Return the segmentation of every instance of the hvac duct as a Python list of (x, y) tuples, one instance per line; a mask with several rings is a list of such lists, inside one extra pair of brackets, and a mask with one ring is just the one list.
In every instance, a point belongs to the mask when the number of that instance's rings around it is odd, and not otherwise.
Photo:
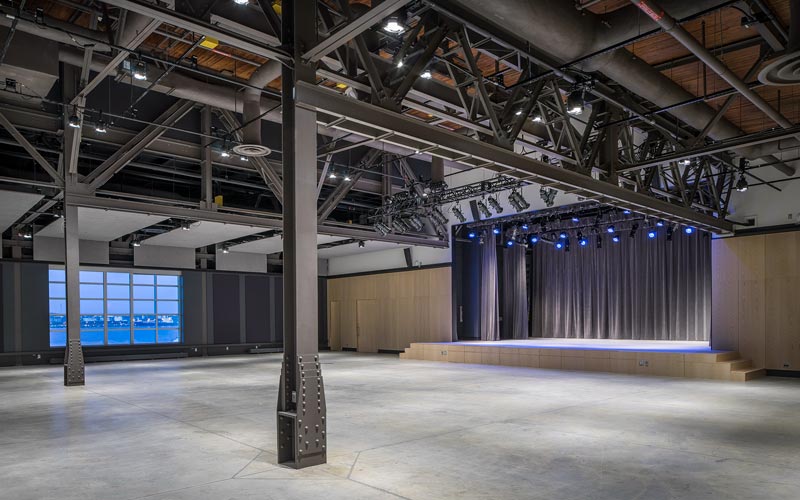
[[(565, 62), (602, 50), (608, 46), (609, 28), (605, 27), (600, 17), (594, 14), (576, 10), (572, 3), (559, 0), (502, 0), (488, 3), (483, 0), (454, 0), (470, 11), (523, 38), (533, 46)], [(643, 61), (635, 57), (624, 47), (609, 52), (605, 52), (580, 64), (578, 68), (586, 72), (600, 72), (632, 92), (661, 107), (667, 107), (696, 97)], [(702, 130), (715, 117), (715, 110), (703, 102), (671, 109), (671, 114), (695, 129)], [(707, 133), (712, 139), (721, 140), (741, 135), (741, 130), (723, 118)], [(788, 175), (793, 175), (794, 169), (772, 157), (764, 157), (765, 162), (774, 163), (775, 168)], [(697, 12), (702, 11), (716, 3), (706, 0), (692, 1), (692, 11)], [(737, 152), (751, 159), (758, 159), (754, 151), (744, 148)], [(642, 13), (639, 18), (643, 21), (648, 18)], [(622, 41), (626, 36), (615, 35)]]
[(262, 110), (261, 105), (262, 99), (261, 90), (272, 81), (281, 76), (282, 65), (279, 61), (271, 60), (259, 67), (253, 74), (248, 82), (251, 87), (246, 88), (243, 93), (243, 114), (244, 126), (242, 135), (244, 143), (233, 147), (236, 153), (246, 156), (265, 156), (270, 154), (270, 149), (262, 145), (261, 124), (261, 118)]

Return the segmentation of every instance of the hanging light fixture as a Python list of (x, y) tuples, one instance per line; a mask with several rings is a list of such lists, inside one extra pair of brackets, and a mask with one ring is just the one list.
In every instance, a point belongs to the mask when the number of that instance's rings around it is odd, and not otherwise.
[(747, 181), (743, 173), (741, 173), (736, 183), (735, 187), (738, 192), (745, 192), (747, 191), (749, 186)]
[(489, 205), (495, 212), (495, 213), (499, 214), (503, 212), (503, 208), (499, 203), (496, 198), (490, 196), (490, 197), (486, 198)]
[(578, 89), (572, 91), (568, 96), (566, 105), (567, 113), (573, 115), (577, 115), (581, 114), (584, 110), (585, 105), (584, 94), (583, 90)]
[(466, 218), (463, 212), (459, 206), (453, 206), (451, 210), (454, 215), (459, 221), (461, 223), (465, 223), (467, 219)]
[(426, 79), (430, 79), (432, 78), (432, 74), (430, 70), (426, 69), (420, 74), (420, 76), (421, 78)]
[(77, 106), (73, 106), (72, 114), (68, 117), (68, 125), (72, 128), (81, 128), (81, 121), (78, 112)]
[(138, 80), (143, 81), (147, 79), (147, 71), (145, 62), (138, 58), (133, 65), (133, 69), (132, 74), (134, 79)]
[(543, 118), (541, 113), (538, 111), (537, 111), (533, 113), (531, 118), (533, 122), (538, 123), (539, 123), (543, 122)]
[(106, 122), (103, 116), (103, 112), (101, 111), (100, 110), (97, 123), (95, 125), (95, 131), (98, 133), (106, 133), (107, 131)]
[(398, 34), (404, 32), (406, 28), (405, 27), (396, 16), (390, 16), (386, 21), (383, 26), (383, 30), (389, 33)]
[(249, 0), (234, 0), (234, 3), (241, 6), (246, 5), (249, 3)]

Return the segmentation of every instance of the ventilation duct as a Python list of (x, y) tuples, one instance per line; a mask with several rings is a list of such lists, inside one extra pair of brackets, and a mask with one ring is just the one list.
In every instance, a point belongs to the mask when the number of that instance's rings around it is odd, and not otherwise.
[(237, 154), (254, 157), (259, 156), (266, 156), (270, 154), (270, 149), (263, 145), (261, 130), (262, 106), (262, 89), (281, 75), (282, 67), (280, 62), (272, 60), (259, 67), (253, 74), (248, 82), (249, 86), (243, 91), (243, 143), (232, 148)]
[(800, 0), (791, 0), (790, 5), (790, 28), (788, 44), (784, 55), (776, 58), (767, 64), (761, 71), (758, 76), (759, 81), (765, 85), (778, 86), (797, 85), (800, 81)]

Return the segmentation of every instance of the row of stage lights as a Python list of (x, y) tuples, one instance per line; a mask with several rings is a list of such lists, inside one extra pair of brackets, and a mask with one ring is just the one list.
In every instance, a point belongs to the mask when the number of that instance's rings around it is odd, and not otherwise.
[[(535, 245), (541, 241), (545, 241), (552, 244), (556, 250), (570, 250), (570, 230), (562, 229), (551, 231), (536, 232), (528, 234), (530, 228), (529, 224), (522, 224), (507, 231), (505, 246), (510, 247), (517, 245)], [(646, 228), (648, 239), (653, 240), (657, 238), (661, 228), (665, 228), (666, 241), (671, 241), (675, 230), (674, 226), (658, 219), (653, 226)], [(612, 223), (605, 226), (605, 232), (610, 238), (613, 243), (619, 243), (622, 237), (619, 229)], [(584, 247), (589, 246), (590, 238), (579, 229), (575, 234), (579, 246)], [(596, 227), (592, 227), (591, 232), (595, 237), (595, 248), (602, 248), (603, 242), (602, 232)], [(481, 232), (470, 230), (466, 236), (470, 239), (477, 239), (482, 243), (484, 242), (485, 230)], [(630, 238), (635, 238), (640, 228), (639, 223), (633, 223), (627, 233)], [(682, 230), (686, 235), (691, 235), (697, 231), (693, 226), (684, 226)], [(500, 226), (494, 226), (490, 229), (494, 235), (501, 235), (503, 231)], [(578, 221), (573, 217), (574, 222)]]

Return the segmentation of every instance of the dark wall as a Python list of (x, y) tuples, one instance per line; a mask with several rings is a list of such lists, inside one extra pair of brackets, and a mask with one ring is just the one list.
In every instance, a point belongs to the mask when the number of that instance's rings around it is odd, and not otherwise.
[[(281, 275), (248, 274), (232, 272), (183, 270), (183, 329), (184, 341), (182, 345), (106, 347), (94, 347), (87, 349), (88, 355), (110, 351), (152, 352), (186, 350), (192, 355), (203, 354), (244, 352), (254, 345), (279, 347), (283, 341), (283, 279)], [(0, 355), (0, 366), (17, 363), (14, 359), (6, 354), (17, 352), (30, 352), (21, 362), (43, 362), (50, 356), (60, 356), (63, 349), (49, 349), (49, 329), (48, 264), (21, 262), (0, 262)], [(320, 346), (327, 346), (326, 278), (319, 278), (319, 332)], [(21, 346), (16, 345), (15, 333), (17, 323), (20, 327)], [(17, 322), (15, 289), (19, 289), (19, 318)], [(41, 359), (35, 355), (43, 352)]]
[(471, 242), (467, 243), (458, 241), (454, 243), (453, 270), (453, 297), (456, 331), (459, 340), (480, 339), (480, 319), (481, 315), (480, 302), (480, 246)]

